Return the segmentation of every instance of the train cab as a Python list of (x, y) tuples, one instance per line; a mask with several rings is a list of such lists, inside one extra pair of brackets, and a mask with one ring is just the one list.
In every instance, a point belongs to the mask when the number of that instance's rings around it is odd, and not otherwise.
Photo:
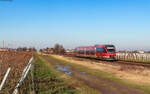
[(97, 45), (96, 48), (96, 56), (99, 58), (107, 60), (116, 60), (116, 50), (114, 45)]

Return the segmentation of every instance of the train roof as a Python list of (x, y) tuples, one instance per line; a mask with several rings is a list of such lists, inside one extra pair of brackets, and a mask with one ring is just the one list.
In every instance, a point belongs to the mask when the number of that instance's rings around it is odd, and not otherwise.
[(94, 46), (115, 46), (111, 44), (103, 44), (99, 45), (101, 44), (97, 44)]
[(75, 48), (75, 49), (80, 48), (85, 48), (83, 47), (87, 48), (85, 47), (90, 47), (103, 46), (115, 46), (111, 44), (97, 44), (93, 46), (80, 46)]

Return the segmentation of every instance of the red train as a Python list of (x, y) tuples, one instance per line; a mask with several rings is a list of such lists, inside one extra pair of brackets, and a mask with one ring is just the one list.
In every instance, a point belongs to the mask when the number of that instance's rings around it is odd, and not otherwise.
[(76, 56), (80, 56), (89, 57), (98, 58), (104, 60), (116, 60), (116, 49), (114, 45), (96, 45), (94, 46), (80, 47), (75, 48), (74, 51), (74, 55)]

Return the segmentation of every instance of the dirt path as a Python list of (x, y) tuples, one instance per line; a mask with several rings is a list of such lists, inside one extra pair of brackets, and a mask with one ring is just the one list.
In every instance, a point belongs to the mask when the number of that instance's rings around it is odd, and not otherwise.
[(132, 89), (128, 87), (114, 82), (108, 79), (106, 79), (94, 76), (95, 75), (87, 74), (86, 72), (82, 72), (76, 68), (74, 67), (64, 65), (63, 62), (61, 62), (55, 59), (51, 58), (47, 56), (43, 56), (43, 57), (58, 69), (75, 78), (79, 80), (84, 82), (84, 83), (90, 87), (95, 89), (99, 91), (103, 94), (144, 94), (144, 92), (138, 90)]

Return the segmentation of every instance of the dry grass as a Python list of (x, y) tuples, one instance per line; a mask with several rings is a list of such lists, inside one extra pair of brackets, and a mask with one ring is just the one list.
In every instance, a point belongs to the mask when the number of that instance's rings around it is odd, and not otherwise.
[(104, 64), (96, 62), (88, 61), (84, 61), (74, 60), (73, 58), (69, 57), (60, 56), (56, 55), (53, 55), (53, 56), (66, 61), (70, 61), (68, 62), (79, 64), (87, 67), (91, 69), (95, 69), (108, 73), (110, 73), (121, 79), (123, 79), (127, 80), (131, 82), (133, 82), (137, 84), (144, 85), (150, 85), (150, 69), (147, 69), (143, 67), (139, 67), (137, 66), (133, 68), (128, 67), (129, 65), (125, 67), (120, 66), (116, 66), (107, 64)]

